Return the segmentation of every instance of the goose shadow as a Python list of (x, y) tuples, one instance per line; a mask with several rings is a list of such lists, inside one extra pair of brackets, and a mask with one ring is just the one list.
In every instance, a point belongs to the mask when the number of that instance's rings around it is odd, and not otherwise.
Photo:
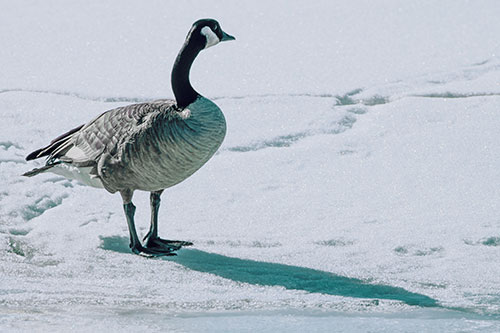
[[(408, 305), (426, 307), (440, 307), (437, 301), (427, 296), (409, 291), (399, 287), (370, 283), (359, 279), (346, 277), (319, 270), (296, 266), (235, 258), (193, 249), (183, 249), (174, 257), (164, 257), (163, 260), (172, 261), (194, 271), (209, 273), (235, 281), (257, 285), (272, 286), (279, 286), (292, 290), (300, 290), (308, 292), (347, 297), (369, 299), (383, 299), (400, 301)], [(130, 253), (127, 237), (111, 236), (113, 237), (101, 237), (102, 243), (100, 248), (122, 253)]]

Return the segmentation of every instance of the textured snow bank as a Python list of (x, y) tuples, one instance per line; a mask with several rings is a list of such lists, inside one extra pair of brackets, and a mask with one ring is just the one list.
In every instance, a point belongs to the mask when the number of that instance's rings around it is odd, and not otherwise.
[[(500, 204), (497, 143), (500, 139), (500, 62), (498, 58), (496, 1), (474, 7), (466, 3), (446, 2), (415, 5), (394, 1), (378, 7), (369, 2), (286, 6), (282, 3), (207, 4), (123, 3), (60, 3), (55, 1), (42, 4), (10, 3), (0, 14), (8, 29), (0, 30), (0, 58), (5, 71), (0, 79), (0, 277), (0, 327), (10, 330), (51, 329), (59, 331), (92, 329), (118, 331), (128, 328), (184, 331), (213, 330), (332, 330), (336, 330), (498, 331), (500, 283)], [(116, 106), (169, 95), (168, 79), (171, 63), (191, 22), (202, 16), (217, 16), (225, 30), (239, 39), (202, 53), (193, 68), (193, 84), (222, 107), (228, 122), (228, 135), (218, 154), (194, 176), (163, 194), (159, 234), (167, 238), (192, 240), (196, 248), (181, 251), (177, 258), (150, 260), (132, 255), (128, 248), (128, 233), (119, 197), (49, 174), (27, 179), (18, 175), (43, 162), (26, 163), (23, 156), (64, 132)], [(136, 193), (138, 230), (143, 236), (148, 227), (149, 211), (147, 193)]]

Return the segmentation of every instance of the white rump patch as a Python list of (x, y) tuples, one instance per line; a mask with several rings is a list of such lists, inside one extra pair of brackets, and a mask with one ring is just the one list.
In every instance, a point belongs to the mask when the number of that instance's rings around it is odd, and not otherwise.
[(104, 187), (100, 179), (94, 175), (91, 174), (92, 167), (76, 167), (65, 163), (61, 163), (47, 170), (53, 173), (60, 175), (66, 178), (75, 180), (88, 186), (99, 188), (104, 188)]
[(206, 44), (205, 48), (208, 48), (217, 44), (221, 41), (220, 40), (210, 27), (206, 26), (201, 29), (201, 34), (205, 36), (207, 41)]

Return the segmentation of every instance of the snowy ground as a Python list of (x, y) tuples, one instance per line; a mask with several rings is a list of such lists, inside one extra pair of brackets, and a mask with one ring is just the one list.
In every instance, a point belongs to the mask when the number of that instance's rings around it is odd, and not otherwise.
[[(189, 331), (492, 331), (500, 331), (500, 153), (500, 81), (499, 2), (433, 1), (413, 3), (404, 1), (280, 2), (177, 2), (19, 1), (4, 3), (0, 12), (0, 118), (0, 331), (119, 331), (134, 329)], [(192, 69), (193, 86), (224, 109), (229, 132), (218, 154), (194, 176), (163, 194), (160, 222), (160, 236), (193, 241), (195, 246), (167, 259), (148, 259), (132, 255), (128, 248), (128, 233), (119, 197), (49, 174), (27, 179), (19, 175), (42, 162), (26, 163), (23, 156), (59, 135), (110, 108), (159, 97), (172, 97), (169, 81), (171, 65), (191, 23), (201, 17), (213, 17), (238, 40), (215, 47), (201, 54)], [(137, 192), (135, 200), (140, 234), (147, 232), (149, 218), (148, 194)]]

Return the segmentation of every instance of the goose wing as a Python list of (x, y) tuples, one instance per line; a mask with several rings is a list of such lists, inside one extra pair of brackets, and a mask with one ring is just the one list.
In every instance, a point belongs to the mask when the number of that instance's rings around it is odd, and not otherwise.
[(131, 141), (135, 136), (149, 126), (156, 116), (162, 113), (168, 112), (174, 109), (175, 102), (171, 100), (160, 100), (152, 102), (135, 104), (110, 110), (105, 112), (87, 124), (78, 127), (60, 136), (52, 141), (50, 145), (33, 152), (27, 156), (27, 160), (47, 156), (49, 160), (59, 160), (63, 162), (70, 163), (80, 166), (88, 166), (95, 165), (104, 152), (108, 152), (112, 154), (116, 153), (121, 145)]

